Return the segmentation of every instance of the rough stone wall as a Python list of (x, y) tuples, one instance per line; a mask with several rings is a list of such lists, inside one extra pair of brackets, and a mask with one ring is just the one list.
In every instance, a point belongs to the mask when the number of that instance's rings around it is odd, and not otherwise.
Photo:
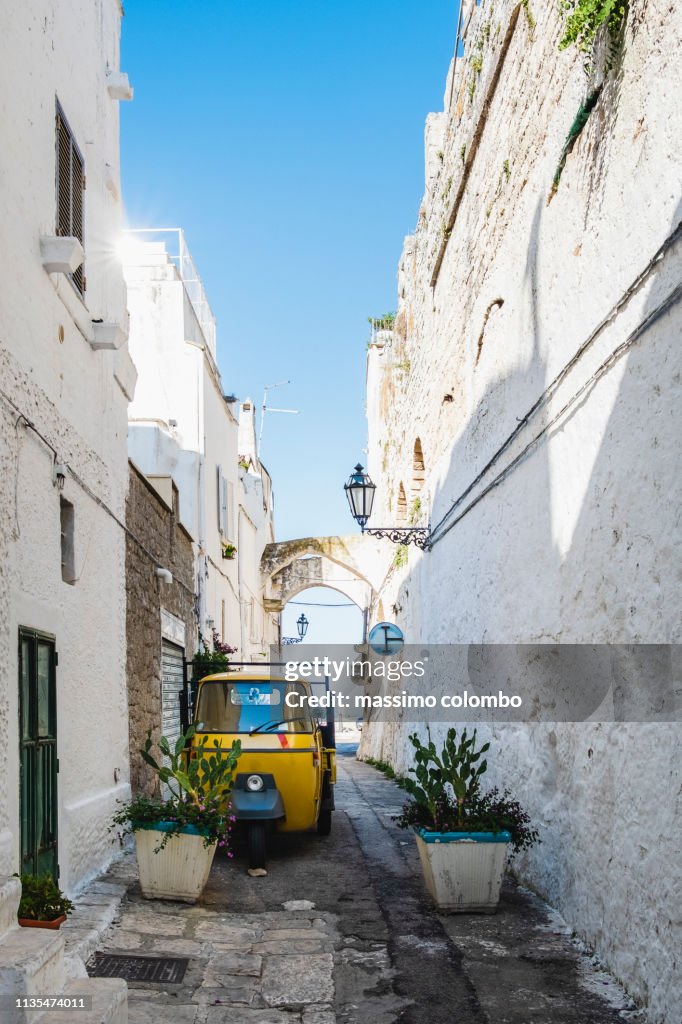
[[(436, 544), (424, 555), (410, 547), (406, 565), (394, 566), (389, 548), (374, 617), (395, 617), (412, 643), (679, 642), (679, 560), (680, 303), (682, 244), (674, 233), (682, 217), (682, 136), (679, 104), (682, 13), (663, 0), (630, 3), (621, 56), (607, 76), (586, 74), (576, 49), (558, 52), (562, 28), (559, 6), (498, 2), (467, 9), (465, 55), (449, 71), (443, 113), (427, 122), (426, 190), (416, 230), (406, 240), (398, 275), (399, 307), (394, 331), (371, 347), (368, 356), (369, 469), (378, 486), (374, 520), (396, 522), (401, 483), (409, 517), (434, 524)], [(673, 911), (682, 891), (679, 856), (680, 732), (678, 724), (603, 723), (495, 726), (491, 781), (511, 785), (538, 824), (544, 841), (517, 864), (524, 879), (551, 900), (658, 1022), (682, 1018), (682, 998), (671, 968), (682, 955), (680, 926)], [(407, 769), (410, 723), (373, 726), (363, 732), (363, 751)], [(584, 99), (602, 84), (598, 100), (566, 160), (557, 191), (551, 187), (568, 132)], [(425, 468), (416, 467), (416, 439)]]
[[(127, 660), (131, 780), (133, 792), (155, 793), (155, 777), (138, 753), (151, 727), (154, 741), (159, 739), (161, 722), (161, 607), (185, 622), (189, 658), (196, 648), (196, 623), (193, 587), (194, 558), (191, 538), (178, 522), (175, 514), (165, 504), (144, 477), (131, 463), (126, 512), (127, 537), (126, 542)], [(167, 585), (155, 575), (157, 565), (169, 569), (174, 581)]]

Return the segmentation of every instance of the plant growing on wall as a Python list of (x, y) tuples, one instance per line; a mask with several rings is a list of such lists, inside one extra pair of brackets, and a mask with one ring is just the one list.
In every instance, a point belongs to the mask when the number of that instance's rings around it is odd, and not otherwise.
[(395, 568), (401, 568), (408, 564), (408, 546), (402, 544), (397, 546), (393, 560), (393, 564)]
[(605, 25), (614, 43), (618, 38), (626, 21), (629, 4), (628, 0), (560, 0), (560, 5), (566, 16), (564, 33), (559, 43), (559, 49), (562, 50), (575, 44), (582, 53), (591, 54), (597, 35)]
[(389, 331), (393, 329), (396, 317), (396, 312), (389, 312), (377, 317), (368, 317), (368, 321), (375, 331), (380, 331), (387, 330)]

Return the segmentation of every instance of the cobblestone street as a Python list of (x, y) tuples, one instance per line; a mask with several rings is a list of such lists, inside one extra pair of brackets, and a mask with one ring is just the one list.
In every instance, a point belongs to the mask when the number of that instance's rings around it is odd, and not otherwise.
[[(314, 835), (281, 837), (272, 843), (267, 878), (251, 878), (246, 874), (244, 851), (238, 847), (234, 861), (216, 858), (207, 890), (197, 906), (142, 900), (136, 881), (134, 856), (128, 855), (80, 901), (79, 911), (65, 929), (73, 952), (79, 943), (82, 957), (97, 951), (190, 958), (182, 984), (129, 983), (129, 1024), (392, 1024), (446, 1024), (450, 1022), (520, 1024), (643, 1024), (644, 1018), (630, 1006), (619, 987), (582, 952), (559, 917), (535, 897), (509, 880), (497, 915), (438, 916), (425, 893), (411, 836), (397, 829), (390, 818), (401, 807), (401, 791), (371, 767), (355, 761), (353, 746), (341, 746), (335, 827), (327, 840)], [(87, 936), (87, 902), (95, 914), (126, 887), (115, 922), (95, 945)]]

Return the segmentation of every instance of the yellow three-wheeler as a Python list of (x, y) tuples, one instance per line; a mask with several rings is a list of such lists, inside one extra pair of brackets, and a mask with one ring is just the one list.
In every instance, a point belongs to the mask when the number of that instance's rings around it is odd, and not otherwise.
[(212, 748), (216, 739), (222, 747), (229, 748), (237, 738), (242, 746), (232, 796), (232, 812), (247, 829), (250, 869), (265, 868), (267, 831), (295, 832), (316, 829), (319, 835), (329, 835), (334, 804), (333, 786), (336, 779), (334, 727), (332, 711), (317, 711), (317, 700), (308, 681), (266, 678), (262, 675), (230, 672), (207, 676), (199, 682), (194, 717), (196, 732), (191, 744), (196, 745), (206, 734), (208, 750)]

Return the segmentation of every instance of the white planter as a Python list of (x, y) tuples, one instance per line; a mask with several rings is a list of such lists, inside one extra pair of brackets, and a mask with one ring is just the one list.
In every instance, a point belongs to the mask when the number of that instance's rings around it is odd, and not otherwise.
[(142, 894), (147, 899), (157, 898), (178, 900), (195, 903), (207, 883), (217, 844), (206, 847), (202, 835), (186, 833), (171, 836), (162, 850), (154, 852), (163, 839), (164, 832), (154, 829), (141, 829), (135, 832), (136, 850)]
[(511, 838), (508, 832), (492, 833), (419, 833), (414, 831), (426, 885), (439, 909), (455, 912), (480, 912), (493, 913), (498, 905), (508, 846)]
[(41, 261), (46, 271), (50, 273), (56, 273), (73, 274), (83, 262), (84, 254), (82, 244), (75, 236), (40, 236)]

